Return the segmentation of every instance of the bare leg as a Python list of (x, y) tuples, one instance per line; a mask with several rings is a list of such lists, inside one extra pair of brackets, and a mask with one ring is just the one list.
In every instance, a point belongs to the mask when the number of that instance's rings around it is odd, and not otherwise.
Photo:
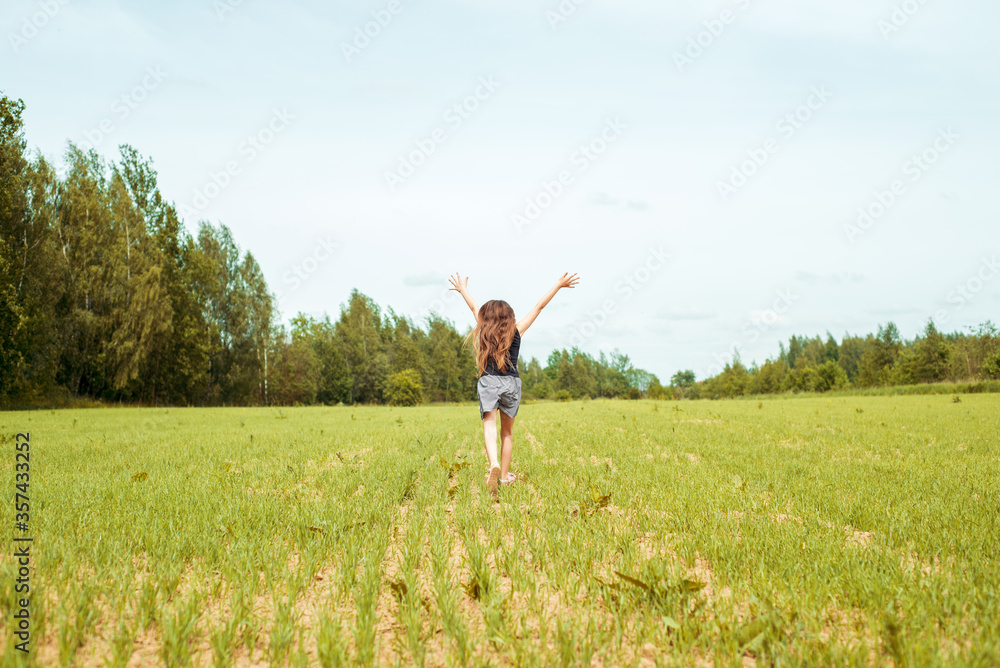
[(502, 411), (499, 411), (501, 418), (501, 428), (500, 432), (501, 442), (501, 455), (500, 459), (501, 471), (500, 480), (507, 481), (507, 478), (512, 458), (513, 438), (513, 427), (515, 418), (510, 417)]
[(497, 431), (496, 418), (497, 410), (493, 410), (484, 413), (483, 420), (484, 437), (486, 453), (489, 461), (490, 469), (499, 465), (497, 455)]

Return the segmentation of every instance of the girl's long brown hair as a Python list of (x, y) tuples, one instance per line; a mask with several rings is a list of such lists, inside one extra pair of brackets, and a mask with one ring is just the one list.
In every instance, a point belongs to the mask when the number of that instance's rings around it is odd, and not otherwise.
[(507, 302), (500, 300), (490, 300), (480, 306), (476, 326), (468, 335), (472, 340), (477, 366), (481, 374), (485, 372), (488, 361), (492, 359), (499, 372), (506, 372), (508, 364), (508, 352), (512, 344), (516, 330), (516, 324), (513, 310)]

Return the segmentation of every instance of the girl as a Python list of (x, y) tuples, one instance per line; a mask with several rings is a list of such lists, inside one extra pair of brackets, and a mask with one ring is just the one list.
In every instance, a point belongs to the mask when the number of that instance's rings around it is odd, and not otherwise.
[[(467, 289), (468, 278), (462, 279), (458, 273), (449, 279), (452, 289), (460, 293), (476, 317), (476, 326), (468, 336), (472, 338), (477, 365), (480, 375), (477, 386), (487, 455), (490, 467), (487, 477), (487, 487), (493, 497), (497, 498), (498, 484), (512, 483), (515, 477), (509, 472), (512, 454), (512, 429), (521, 398), (521, 382), (516, 369), (521, 337), (552, 298), (561, 288), (574, 288), (579, 281), (576, 274), (564, 274), (523, 319), (515, 322), (513, 309), (505, 301), (491, 300), (478, 307)], [(497, 455), (497, 431), (496, 420), (498, 407), (501, 414), (501, 449), (499, 461)]]

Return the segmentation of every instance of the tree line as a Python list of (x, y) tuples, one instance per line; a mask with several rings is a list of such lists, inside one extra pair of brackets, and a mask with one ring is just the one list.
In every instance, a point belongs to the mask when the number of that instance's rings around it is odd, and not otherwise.
[(157, 404), (220, 404), (259, 400), (262, 395), (267, 342), (274, 328), (274, 306), (259, 266), (251, 254), (241, 252), (227, 227), (202, 223), (194, 237), (186, 232), (173, 205), (162, 198), (151, 163), (131, 147), (122, 145), (118, 162), (106, 162), (96, 153), (68, 144), (62, 176), (42, 155), (28, 156), (22, 130), (23, 102), (0, 96), (0, 401), (11, 403), (51, 402), (61, 397), (82, 397)]
[[(79, 398), (154, 405), (345, 404), (475, 400), (477, 373), (470, 348), (453, 324), (433, 314), (420, 326), (354, 290), (336, 320), (298, 315), (286, 327), (254, 255), (240, 249), (227, 226), (200, 222), (194, 235), (187, 231), (174, 206), (161, 195), (152, 162), (125, 144), (114, 162), (69, 143), (62, 174), (40, 154), (29, 155), (23, 135), (23, 102), (0, 95), (0, 406), (52, 405)], [(639, 397), (660, 384), (651, 374), (633, 368), (625, 355), (593, 357), (574, 349), (553, 352), (543, 368), (535, 358), (521, 362), (524, 393), (530, 398)]]
[[(459, 333), (451, 322), (431, 314), (422, 327), (391, 309), (384, 311), (372, 300), (355, 289), (334, 323), (328, 316), (318, 320), (301, 314), (292, 319), (288, 337), (279, 335), (267, 394), (270, 403), (293, 404), (380, 403), (411, 406), (425, 401), (448, 402), (475, 400), (478, 373), (466, 336)], [(543, 367), (535, 357), (518, 361), (523, 393), (526, 398), (573, 399), (587, 397), (641, 397), (660, 384), (653, 374), (634, 368), (628, 357), (616, 351), (609, 356), (602, 354), (597, 358), (575, 349), (552, 351)]]
[(965, 332), (941, 333), (932, 321), (928, 321), (923, 332), (911, 340), (904, 340), (893, 322), (878, 327), (877, 333), (862, 336), (845, 335), (839, 343), (828, 332), (826, 338), (791, 336), (787, 346), (780, 344), (779, 354), (761, 365), (745, 366), (736, 354), (719, 374), (697, 382), (692, 371), (679, 372), (671, 378), (670, 391), (677, 397), (710, 399), (792, 392), (822, 392), (852, 388), (869, 388), (947, 382), (968, 382), (1000, 379), (1000, 331), (989, 321)]
[[(240, 249), (227, 226), (200, 222), (194, 235), (188, 233), (173, 204), (161, 196), (152, 162), (127, 145), (121, 146), (116, 162), (68, 143), (62, 174), (40, 154), (29, 155), (23, 135), (23, 102), (0, 95), (0, 406), (54, 405), (78, 398), (155, 405), (284, 405), (382, 403), (411, 405), (427, 401), (474, 401), (477, 370), (464, 334), (436, 314), (418, 324), (354, 290), (335, 320), (297, 315), (286, 327), (254, 255)], [(679, 371), (665, 388), (654, 374), (633, 367), (628, 357), (618, 352), (595, 357), (577, 349), (552, 351), (543, 365), (535, 358), (520, 361), (524, 397), (541, 399), (614, 398), (717, 398), (1000, 378), (1000, 334), (991, 322), (965, 333), (941, 334), (930, 321), (921, 335), (906, 342), (893, 322), (866, 336), (792, 337), (775, 358), (747, 368), (737, 356), (719, 374), (697, 382), (693, 371)]]

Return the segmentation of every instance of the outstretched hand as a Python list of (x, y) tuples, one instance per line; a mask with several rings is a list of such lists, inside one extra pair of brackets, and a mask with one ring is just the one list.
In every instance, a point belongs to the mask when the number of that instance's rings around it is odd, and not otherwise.
[(467, 288), (468, 282), (468, 277), (462, 278), (460, 274), (456, 272), (454, 275), (449, 277), (449, 281), (452, 287), (448, 289), (459, 292), (473, 313), (478, 319), (478, 314), (479, 306), (470, 294)]
[(572, 274), (566, 273), (560, 277), (556, 283), (529, 312), (528, 314), (517, 323), (517, 329), (522, 336), (532, 324), (536, 318), (549, 302), (558, 292), (561, 288), (574, 288), (580, 280), (575, 272)]
[(580, 279), (576, 273), (570, 274), (565, 272), (562, 277), (557, 282), (557, 286), (560, 288), (575, 288)]

